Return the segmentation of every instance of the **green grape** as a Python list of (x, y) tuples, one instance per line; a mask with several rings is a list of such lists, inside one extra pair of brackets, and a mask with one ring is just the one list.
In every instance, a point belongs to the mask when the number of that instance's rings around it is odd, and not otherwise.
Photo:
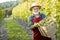
[(37, 27), (39, 27), (38, 23), (36, 26)]

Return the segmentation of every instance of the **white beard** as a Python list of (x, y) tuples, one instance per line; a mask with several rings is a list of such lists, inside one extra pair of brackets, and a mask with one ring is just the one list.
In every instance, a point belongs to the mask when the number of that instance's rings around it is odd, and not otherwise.
[[(37, 15), (38, 14), (39, 15), (39, 13), (40, 12), (34, 12), (35, 15)], [(36, 18), (40, 17), (40, 16), (35, 16)]]
[(35, 16), (37, 18), (41, 16)]
[(39, 12), (32, 12), (35, 14), (39, 14)]

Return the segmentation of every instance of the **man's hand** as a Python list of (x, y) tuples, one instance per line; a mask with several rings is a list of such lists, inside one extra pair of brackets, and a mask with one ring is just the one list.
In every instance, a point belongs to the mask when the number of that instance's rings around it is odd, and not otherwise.
[(33, 25), (31, 26), (32, 30), (35, 26)]
[(38, 27), (39, 27), (39, 24), (37, 23), (33, 23), (35, 24), (31, 26), (31, 28)]

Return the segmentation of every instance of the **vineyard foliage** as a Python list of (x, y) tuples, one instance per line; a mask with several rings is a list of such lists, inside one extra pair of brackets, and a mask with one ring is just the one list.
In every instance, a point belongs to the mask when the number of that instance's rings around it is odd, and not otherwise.
[(14, 8), (13, 9), (12, 14), (14, 18), (19, 18), (25, 21), (28, 21), (28, 17), (33, 13), (28, 9), (31, 7), (32, 3), (36, 3), (35, 2), (39, 4), (41, 7), (40, 12), (43, 13), (48, 17), (52, 17), (56, 18), (58, 24), (60, 24), (60, 1), (58, 0), (22, 0), (19, 5)]

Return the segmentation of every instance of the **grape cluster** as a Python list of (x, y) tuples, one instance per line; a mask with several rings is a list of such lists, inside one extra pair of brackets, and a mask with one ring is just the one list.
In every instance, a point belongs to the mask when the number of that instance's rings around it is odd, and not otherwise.
[(39, 23), (40, 26), (47, 26), (55, 22), (54, 18), (46, 18), (41, 21)]

